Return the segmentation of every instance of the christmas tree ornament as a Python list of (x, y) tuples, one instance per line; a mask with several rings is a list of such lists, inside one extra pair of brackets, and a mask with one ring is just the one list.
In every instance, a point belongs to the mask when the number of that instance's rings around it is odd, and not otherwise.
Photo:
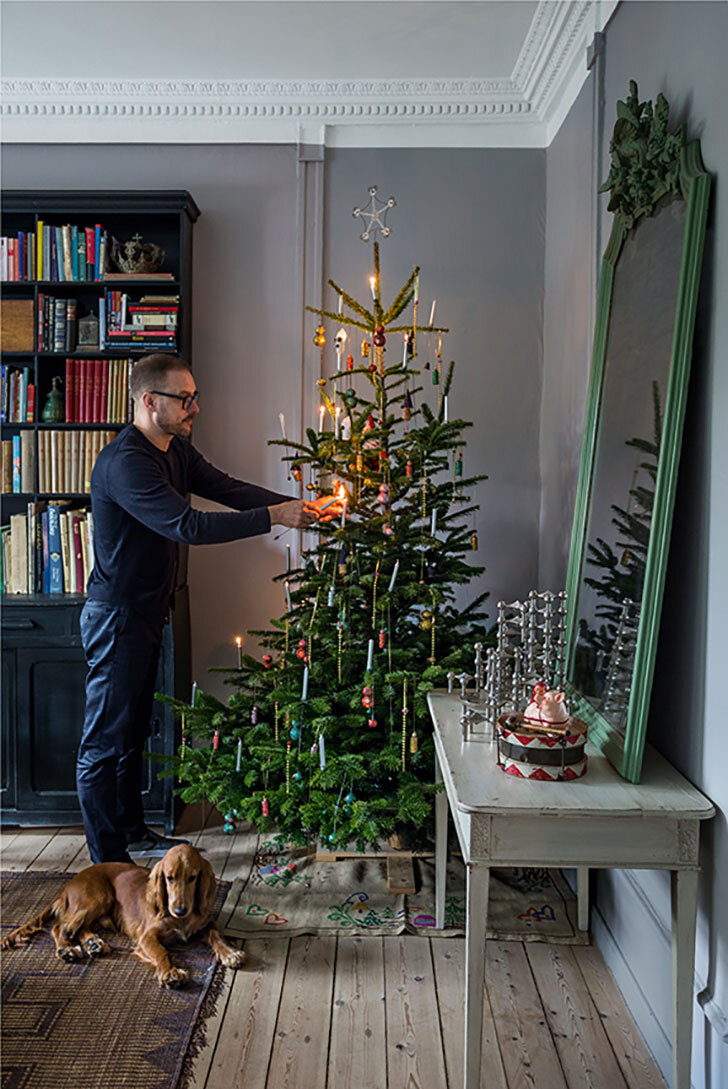
[(186, 750), (185, 720), (184, 713), (181, 718), (181, 736), (180, 759), (185, 760)]
[(433, 369), (432, 374), (432, 382), (433, 386), (439, 386), (439, 374), (437, 369)]
[(329, 589), (328, 595), (327, 604), (329, 608), (334, 607), (334, 597), (335, 591), (333, 585)]
[(377, 720), (375, 718), (371, 718), (368, 720), (368, 724), (369, 728), (376, 728), (377, 724)]
[(373, 696), (373, 691), (372, 687), (367, 685), (362, 689), (362, 706), (367, 709), (371, 709), (374, 703)]
[(267, 798), (264, 796), (261, 800), (261, 812), (263, 817), (269, 817), (269, 804)]
[(219, 732), (216, 728), (213, 735), (213, 740), (212, 747), (214, 751), (218, 751), (220, 740)]
[(298, 740), (300, 736), (300, 730), (296, 720), (294, 720), (294, 724), (290, 727), (289, 735), (292, 740)]
[(431, 368), (431, 364), (429, 360), (429, 358), (425, 363), (424, 369), (429, 371)]
[(414, 729), (410, 736), (410, 753), (415, 755), (418, 751), (418, 736)]
[(423, 610), (422, 615), (421, 613), (420, 628), (423, 630), (430, 630), (432, 626), (432, 613), (428, 610)]
[(405, 674), (403, 682), (403, 701), (401, 710), (402, 718), (401, 758), (401, 764), (402, 770), (405, 770), (406, 762), (407, 721), (408, 716), (407, 697), (407, 678)]
[(303, 777), (301, 772), (300, 771), (296, 771), (293, 776), (294, 780), (299, 782), (301, 781)]
[(326, 344), (325, 330), (323, 325), (317, 325), (315, 333), (313, 340), (314, 345), (318, 347), (322, 347)]
[(413, 403), (408, 389), (406, 390), (404, 396), (402, 410), (402, 419), (407, 422), (411, 421)]
[(471, 545), (471, 549), (476, 552), (478, 548), (478, 536), (477, 531), (473, 531), (470, 539)]
[(271, 667), (273, 660), (272, 656), (269, 654), (265, 654), (262, 659), (262, 662), (265, 668), (267, 669)]
[(375, 327), (375, 331), (372, 340), (375, 347), (383, 347), (386, 343), (386, 339), (384, 327), (385, 326), (379, 325)]
[[(396, 200), (391, 196), (388, 201), (383, 201), (377, 196), (378, 185), (368, 187), (369, 199), (366, 205), (354, 208), (352, 214), (354, 218), (361, 218), (364, 222), (365, 228), (360, 237), (363, 241), (368, 241), (378, 230), (384, 238), (389, 237), (392, 229), (386, 225), (386, 218), (389, 210), (396, 206)], [(370, 281), (372, 285), (372, 291), (374, 291), (373, 276)]]
[(379, 632), (378, 645), (380, 650), (385, 649), (386, 643), (386, 628), (381, 628)]
[(295, 481), (299, 484), (302, 480), (303, 474), (300, 464), (294, 463), (291, 467), (291, 473)]
[(344, 352), (348, 338), (348, 335), (345, 329), (341, 326), (335, 335), (334, 340), (335, 352), (340, 355)]
[(346, 546), (342, 545), (339, 551), (338, 558), (338, 569), (339, 573), (342, 577), (346, 575), (347, 569), (347, 553)]
[(258, 708), (255, 704), (251, 710), (251, 724), (256, 725), (258, 721)]
[(287, 743), (286, 760), (285, 772), (286, 780), (286, 795), (290, 794), (290, 774), (291, 752), (291, 743), (290, 739)]
[(392, 536), (394, 532), (393, 528), (389, 523), (385, 523), (383, 527), (383, 533), (388, 536)]
[(463, 471), (463, 456), (462, 451), (460, 451), (455, 461), (455, 473), (456, 477), (462, 477)]
[(356, 799), (356, 797), (353, 792), (350, 791), (345, 797), (345, 801), (347, 805), (352, 805)]
[(371, 373), (375, 373), (377, 369), (377, 365), (373, 362), (372, 362), (368, 365), (368, 369)]
[(371, 346), (368, 340), (364, 339), (361, 344), (361, 356), (365, 359), (369, 357), (370, 351)]
[(406, 463), (405, 471), (407, 477), (412, 478), (413, 476), (413, 466), (412, 462), (409, 458)]
[(351, 437), (352, 423), (350, 416), (346, 415), (342, 420), (341, 429), (341, 436), (343, 441), (349, 441)]
[(276, 743), (279, 741), (279, 727), (280, 709), (279, 702), (275, 700), (274, 707), (274, 736)]
[(347, 367), (347, 371), (352, 371), (354, 368), (354, 359), (353, 354), (349, 353), (347, 356), (346, 361)]
[(235, 830), (235, 826), (229, 814), (225, 814), (225, 820), (223, 830), (224, 834), (229, 835), (234, 834)]

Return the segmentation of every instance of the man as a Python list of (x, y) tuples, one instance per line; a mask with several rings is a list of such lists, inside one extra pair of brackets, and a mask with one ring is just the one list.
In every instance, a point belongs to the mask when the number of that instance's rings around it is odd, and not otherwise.
[[(87, 600), (81, 615), (81, 634), (88, 667), (85, 721), (77, 758), (77, 789), (92, 862), (130, 861), (130, 855), (162, 856), (176, 841), (158, 835), (145, 826), (141, 798), (144, 745), (149, 734), (155, 682), (164, 623), (168, 620), (180, 544), (213, 544), (268, 533), (273, 525), (304, 529), (315, 522), (326, 499), (306, 502), (231, 478), (207, 462), (189, 442), (193, 422), (198, 412), (198, 393), (189, 365), (177, 356), (154, 354), (138, 360), (131, 373), (130, 389), (134, 404), (134, 423), (127, 426), (98, 456), (90, 481), (94, 527), (94, 566), (88, 581)], [(190, 492), (233, 508), (225, 512), (202, 512), (191, 507), (187, 497)], [(329, 519), (338, 507), (334, 503), (323, 517)]]

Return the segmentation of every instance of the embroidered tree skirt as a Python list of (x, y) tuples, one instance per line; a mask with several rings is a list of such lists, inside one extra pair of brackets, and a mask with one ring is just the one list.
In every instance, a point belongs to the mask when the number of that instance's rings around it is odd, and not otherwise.
[[(250, 838), (250, 851), (244, 854), (254, 860), (248, 873), (233, 882), (219, 917), (227, 935), (241, 938), (277, 935), (319, 934), (394, 935), (405, 933), (434, 935), (434, 859), (414, 858), (417, 894), (399, 895), (388, 892), (386, 858), (360, 858), (321, 863), (305, 851), (281, 853), (274, 842), (250, 833), (239, 833)], [(543, 941), (588, 945), (590, 937), (576, 927), (576, 899), (559, 870), (496, 869), (491, 874), (487, 937), (500, 940)], [(455, 859), (448, 864), (445, 928), (438, 936), (462, 936), (465, 925), (465, 880), (463, 863)]]
[[(173, 961), (186, 967), (192, 976), (186, 987), (174, 992), (160, 988), (149, 967), (132, 954), (130, 939), (115, 933), (104, 932), (113, 951), (107, 956), (69, 964), (58, 959), (49, 932), (36, 935), (27, 947), (2, 953), (2, 1089), (175, 1089), (204, 1036), (203, 1024), (212, 1011), (223, 976), (208, 947), (199, 942), (169, 946)], [(0, 877), (2, 896), (2, 936), (34, 916), (69, 881), (71, 874), (3, 873)], [(217, 912), (229, 886), (218, 885)]]

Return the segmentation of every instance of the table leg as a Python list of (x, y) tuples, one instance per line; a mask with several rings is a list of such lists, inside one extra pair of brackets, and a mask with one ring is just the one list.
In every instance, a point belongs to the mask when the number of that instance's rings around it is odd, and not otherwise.
[(578, 929), (581, 931), (588, 931), (589, 927), (589, 871), (587, 867), (577, 867), (577, 897)]
[[(448, 810), (448, 800), (445, 790), (441, 790), (436, 795), (435, 807), (436, 827), (435, 850), (435, 907), (436, 929), (444, 929), (445, 919), (446, 874), (447, 858)], [(435, 777), (436, 783), (442, 783), (443, 779), (438, 755), (435, 753)]]
[(485, 971), (485, 953), (490, 869), (487, 865), (467, 863), (466, 967), (464, 1078), (464, 1089), (479, 1089), (480, 1077)]
[(671, 871), (671, 923), (673, 1014), (672, 1022), (673, 1038), (673, 1066), (672, 1089), (690, 1089), (695, 946), (697, 904), (698, 870)]

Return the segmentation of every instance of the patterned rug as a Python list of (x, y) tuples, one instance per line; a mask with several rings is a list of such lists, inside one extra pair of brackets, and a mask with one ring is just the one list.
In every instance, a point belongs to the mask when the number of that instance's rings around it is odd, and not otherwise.
[[(176, 1089), (204, 1040), (204, 1023), (212, 1012), (224, 977), (208, 947), (198, 942), (168, 946), (174, 962), (186, 966), (191, 978), (186, 987), (175, 992), (160, 988), (149, 967), (131, 953), (131, 941), (123, 935), (104, 932), (113, 953), (96, 959), (67, 964), (56, 957), (54, 944), (48, 932), (36, 935), (28, 947), (2, 953), (2, 1089)], [(39, 912), (70, 879), (69, 873), (1, 873), (3, 936)], [(213, 912), (218, 914), (230, 884), (220, 882)]]
[[(385, 858), (360, 858), (321, 863), (303, 851), (281, 853), (274, 842), (249, 834), (254, 862), (247, 877), (234, 880), (219, 917), (226, 934), (234, 938), (308, 934), (396, 935), (403, 933), (457, 937), (465, 933), (465, 879), (462, 861), (452, 860), (448, 863), (444, 930), (435, 932), (434, 859), (415, 858), (416, 895), (398, 895), (388, 892)], [(498, 869), (491, 872), (487, 937), (500, 940), (545, 941), (566, 944), (589, 944), (589, 933), (577, 930), (577, 900), (560, 871), (541, 869)]]

